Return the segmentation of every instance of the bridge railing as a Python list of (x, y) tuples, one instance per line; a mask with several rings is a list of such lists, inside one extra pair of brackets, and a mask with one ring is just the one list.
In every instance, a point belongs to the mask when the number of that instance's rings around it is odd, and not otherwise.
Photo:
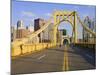
[(91, 51), (95, 52), (96, 50), (96, 43), (91, 43), (85, 42), (81, 42), (79, 43), (75, 43), (75, 46), (83, 48), (87, 48), (92, 50)]
[(12, 46), (11, 51), (12, 49), (11, 54), (11, 56), (16, 56), (23, 55), (27, 53), (37, 52), (40, 51), (44, 50), (48, 48), (54, 47), (57, 46), (53, 43), (41, 43), (37, 44), (26, 44), (22, 45), (22, 49), (20, 46)]

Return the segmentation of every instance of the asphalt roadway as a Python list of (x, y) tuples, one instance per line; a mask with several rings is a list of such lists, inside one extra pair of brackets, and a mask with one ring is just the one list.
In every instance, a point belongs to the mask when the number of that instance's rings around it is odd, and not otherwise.
[(14, 59), (12, 59), (11, 68), (11, 73), (12, 75), (21, 74), (36, 73), (51, 72), (55, 72), (68, 71), (83, 70), (87, 70), (94, 69), (96, 68), (95, 61), (95, 54), (91, 52), (87, 49), (88, 50), (84, 49), (86, 50), (80, 48), (68, 46), (63, 46), (59, 47), (53, 48), (42, 50), (42, 51), (29, 54), (25, 55), (22, 56)]

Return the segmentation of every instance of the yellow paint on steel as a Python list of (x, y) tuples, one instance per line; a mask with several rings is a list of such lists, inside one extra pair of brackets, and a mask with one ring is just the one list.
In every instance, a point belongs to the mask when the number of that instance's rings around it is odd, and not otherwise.
[[(76, 11), (55, 11), (53, 17), (50, 18), (44, 26), (38, 30), (29, 35), (27, 35), (27, 37), (19, 39), (17, 39), (11, 43), (12, 47), (12, 55), (19, 55), (21, 53), (20, 49), (20, 45), (25, 44), (30, 40), (30, 41), (39, 34), (47, 28), (52, 22), (52, 18), (53, 18), (54, 22), (53, 28), (54, 26), (53, 31), (53, 38), (52, 43), (55, 43), (51, 46), (56, 46), (57, 44), (57, 29), (60, 23), (64, 21), (67, 21), (71, 23), (73, 29), (72, 34), (73, 37), (71, 37), (75, 39), (72, 39), (73, 43), (78, 43), (77, 40), (78, 36), (77, 29), (77, 20), (78, 20), (80, 24), (81, 24), (84, 29), (96, 37), (96, 33), (94, 32), (85, 25), (81, 20)], [(39, 50), (43, 48), (44, 47), (39, 46), (38, 48), (37, 46), (37, 50)], [(31, 50), (29, 51), (25, 50), (24, 53), (29, 52), (31, 52)], [(67, 55), (65, 54), (64, 54), (65, 56)], [(49, 44), (48, 46), (50, 46)], [(30, 47), (29, 49), (31, 49)], [(66, 59), (65, 60), (66, 62)]]
[(68, 55), (67, 51), (68, 47), (65, 47), (64, 52), (64, 56), (63, 67), (63, 71), (68, 71), (69, 70), (68, 61)]
[(79, 21), (79, 22), (85, 30), (92, 34), (94, 36), (96, 36), (96, 33), (93, 31), (88, 27), (86, 27), (88, 26), (84, 24), (81, 20), (78, 14), (77, 13), (76, 11), (76, 16)]

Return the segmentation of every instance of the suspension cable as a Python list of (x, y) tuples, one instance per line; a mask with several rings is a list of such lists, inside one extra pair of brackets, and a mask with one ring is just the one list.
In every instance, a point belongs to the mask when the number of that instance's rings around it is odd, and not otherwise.
[(92, 34), (94, 36), (96, 36), (96, 33), (94, 32), (90, 29), (88, 29), (90, 28), (86, 26), (80, 19), (80, 18), (76, 12), (76, 14), (77, 18), (85, 30)]

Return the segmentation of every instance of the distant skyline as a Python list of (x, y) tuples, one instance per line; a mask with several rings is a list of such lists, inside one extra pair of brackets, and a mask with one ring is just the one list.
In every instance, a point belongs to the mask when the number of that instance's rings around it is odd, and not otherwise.
[[(65, 10), (68, 11), (66, 10), (71, 11), (77, 11), (79, 16), (80, 16), (81, 20), (83, 20), (85, 16), (89, 16), (91, 19), (96, 18), (96, 10), (95, 12), (96, 8), (97, 7), (90, 5), (92, 6), (88, 5), (78, 5), (68, 4), (50, 3), (38, 2), (24, 1), (20, 1), (12, 0), (12, 20), (11, 25), (16, 25), (18, 20), (23, 20), (25, 26), (29, 26), (30, 24), (34, 25), (34, 19), (41, 18), (45, 19), (46, 20), (47, 20), (51, 17), (54, 10), (63, 10), (61, 11)], [(69, 23), (64, 22), (60, 24), (59, 29), (65, 29), (69, 30), (67, 31), (70, 36), (72, 32), (71, 31), (72, 28), (71, 27), (69, 24)], [(79, 26), (78, 31), (80, 31), (79, 35), (80, 39), (82, 37), (81, 30), (82, 32), (82, 28)], [(67, 24), (69, 25), (66, 25)]]

